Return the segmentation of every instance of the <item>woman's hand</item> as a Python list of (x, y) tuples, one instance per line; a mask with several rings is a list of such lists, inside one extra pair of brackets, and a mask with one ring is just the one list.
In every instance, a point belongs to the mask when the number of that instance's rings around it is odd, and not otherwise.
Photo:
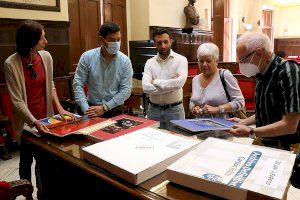
[(50, 133), (50, 130), (45, 126), (47, 125), (45, 125), (41, 122), (37, 120), (37, 122), (36, 120), (33, 124), (34, 126), (38, 131), (39, 133), (46, 134)]
[(202, 115), (203, 110), (199, 107), (201, 106), (196, 105), (196, 107), (195, 105), (192, 111), (192, 112), (195, 116), (199, 116)]
[(219, 109), (219, 107), (214, 107), (207, 104), (203, 107), (203, 112), (206, 114), (216, 114), (220, 112)]
[(67, 111), (63, 109), (62, 109), (58, 111), (60, 115), (64, 121), (75, 121), (76, 119), (75, 115), (74, 114)]

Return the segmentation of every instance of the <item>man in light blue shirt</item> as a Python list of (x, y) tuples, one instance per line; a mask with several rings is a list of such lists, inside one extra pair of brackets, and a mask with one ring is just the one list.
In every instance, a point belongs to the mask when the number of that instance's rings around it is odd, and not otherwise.
[[(111, 22), (105, 22), (100, 28), (99, 32), (100, 38), (100, 43), (101, 47), (90, 50), (83, 53), (77, 66), (74, 78), (73, 85), (75, 96), (75, 100), (80, 107), (83, 113), (91, 117), (95, 116), (112, 117), (122, 113), (120, 107), (126, 99), (128, 99), (131, 93), (131, 86), (133, 71), (131, 61), (126, 55), (119, 51), (120, 47), (121, 39), (120, 26)], [(88, 94), (86, 95), (84, 90), (85, 84), (88, 88)]]

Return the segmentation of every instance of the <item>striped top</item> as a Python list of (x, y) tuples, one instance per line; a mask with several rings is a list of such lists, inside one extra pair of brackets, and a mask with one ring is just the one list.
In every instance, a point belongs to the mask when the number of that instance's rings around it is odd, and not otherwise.
[[(291, 61), (287, 61), (275, 55), (273, 55), (269, 65), (267, 67), (266, 71), (262, 74), (258, 74), (256, 77), (255, 99), (256, 107), (256, 126), (259, 127), (267, 125), (281, 120), (284, 115), (294, 112), (299, 113), (300, 111), (300, 92), (299, 88), (300, 70), (299, 65), (295, 62)], [(300, 138), (299, 133), (299, 125), (296, 134), (290, 135), (292, 134), (277, 137), (273, 137), (272, 139), (283, 140), (287, 140), (291, 142), (296, 138)]]

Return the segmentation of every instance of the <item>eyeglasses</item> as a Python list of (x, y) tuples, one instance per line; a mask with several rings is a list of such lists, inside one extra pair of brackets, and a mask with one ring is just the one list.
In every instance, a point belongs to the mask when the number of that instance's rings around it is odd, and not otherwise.
[(41, 36), (40, 39), (41, 40), (47, 40), (45, 36)]
[(256, 50), (253, 51), (246, 56), (239, 60), (239, 63), (244, 63), (245, 60), (253, 54)]
[(37, 77), (37, 75), (35, 71), (32, 63), (30, 63), (27, 65), (27, 69), (31, 70), (31, 77), (32, 79), (36, 79)]

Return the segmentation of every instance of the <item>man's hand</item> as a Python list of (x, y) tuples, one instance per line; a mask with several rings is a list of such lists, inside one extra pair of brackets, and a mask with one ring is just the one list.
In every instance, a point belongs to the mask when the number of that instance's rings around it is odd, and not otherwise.
[(237, 137), (249, 137), (250, 129), (249, 127), (241, 124), (237, 124), (233, 126), (231, 130), (229, 130), (229, 133)]
[(85, 115), (88, 115), (90, 117), (102, 116), (105, 112), (104, 106), (102, 105), (98, 105), (100, 106), (90, 106), (86, 112), (85, 111)]
[(38, 121), (35, 121), (33, 124), (35, 128), (36, 126), (36, 130), (37, 129), (39, 133), (46, 134), (50, 133), (50, 130), (46, 127), (47, 126), (42, 123), (43, 122)]
[(218, 107), (214, 107), (207, 104), (202, 108), (204, 113), (207, 114), (215, 114), (219, 113), (219, 108)]

